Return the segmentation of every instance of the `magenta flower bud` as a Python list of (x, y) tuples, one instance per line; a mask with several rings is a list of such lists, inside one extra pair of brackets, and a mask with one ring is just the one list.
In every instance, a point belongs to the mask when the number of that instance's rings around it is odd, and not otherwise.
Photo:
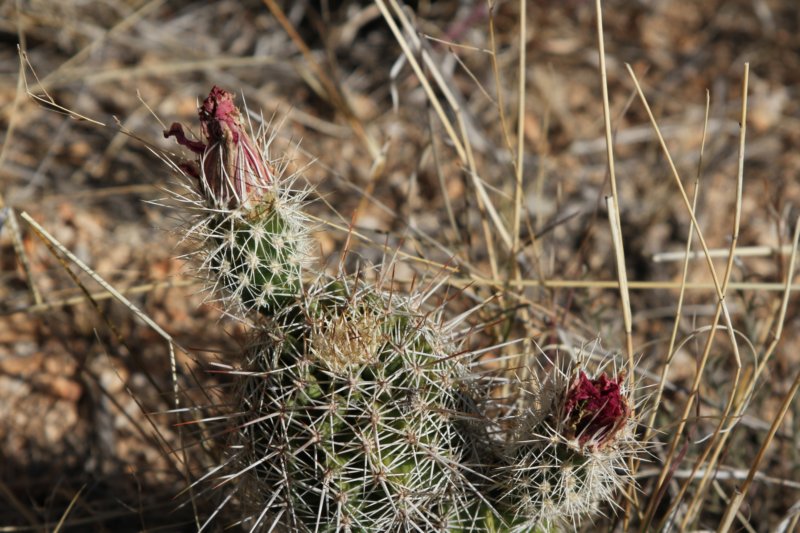
[(271, 169), (251, 137), (238, 108), (234, 105), (232, 94), (214, 86), (199, 108), (201, 132), (205, 142), (187, 139), (182, 124), (174, 123), (163, 135), (168, 138), (174, 136), (179, 144), (199, 155), (199, 162), (181, 165), (183, 170), (198, 179), (201, 193), (212, 206), (221, 208), (252, 207), (263, 195), (268, 186), (273, 180)]
[(618, 432), (624, 427), (631, 413), (626, 396), (622, 392), (620, 384), (624, 381), (624, 373), (619, 375), (615, 380), (609, 379), (605, 373), (594, 379), (590, 379), (581, 371), (568, 390), (565, 402), (565, 409), (567, 438), (577, 438), (581, 446), (588, 444), (601, 448), (612, 441)]

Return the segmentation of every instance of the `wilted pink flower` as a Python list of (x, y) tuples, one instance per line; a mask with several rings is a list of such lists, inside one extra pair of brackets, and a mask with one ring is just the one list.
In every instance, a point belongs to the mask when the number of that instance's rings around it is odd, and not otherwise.
[(163, 135), (168, 138), (174, 136), (179, 144), (199, 155), (198, 164), (182, 165), (183, 169), (198, 179), (202, 193), (210, 203), (217, 207), (250, 207), (253, 201), (261, 197), (266, 187), (273, 179), (272, 173), (246, 128), (240, 112), (233, 102), (233, 95), (215, 85), (199, 108), (201, 132), (206, 142), (187, 139), (182, 124), (174, 123)]
[(605, 373), (594, 379), (589, 379), (584, 372), (580, 371), (578, 377), (574, 380), (567, 393), (565, 404), (566, 426), (569, 438), (577, 437), (581, 446), (589, 442), (598, 447), (602, 447), (613, 440), (614, 436), (624, 427), (630, 415), (630, 410), (626, 397), (623, 393), (620, 386), (624, 379), (624, 374), (620, 374), (615, 380), (609, 379)]

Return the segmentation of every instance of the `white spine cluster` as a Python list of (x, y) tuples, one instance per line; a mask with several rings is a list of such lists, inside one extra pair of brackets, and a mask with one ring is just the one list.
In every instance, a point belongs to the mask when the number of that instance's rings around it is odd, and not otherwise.
[(220, 302), (228, 313), (238, 317), (245, 317), (258, 310), (268, 310), (291, 302), (302, 291), (302, 274), (311, 261), (310, 223), (303, 214), (304, 194), (293, 190), (291, 180), (276, 177), (262, 193), (261, 201), (254, 206), (229, 209), (204, 207), (199, 201), (195, 202), (195, 219), (184, 236), (192, 250), (188, 255), (197, 266), (198, 274), (208, 282), (211, 298)]
[(309, 221), (303, 211), (305, 192), (294, 190), (294, 178), (284, 177), (285, 167), (270, 161), (269, 150), (272, 139), (264, 127), (256, 134), (234, 104), (232, 94), (215, 86), (199, 108), (201, 140), (188, 139), (181, 124), (174, 124), (164, 133), (197, 154), (197, 160), (173, 166), (191, 181), (176, 197), (192, 215), (186, 226), (184, 239), (188, 242), (201, 274), (210, 283), (212, 296), (219, 299), (230, 314), (243, 318), (255, 311), (268, 315), (293, 302), (302, 291), (302, 273), (310, 258)]

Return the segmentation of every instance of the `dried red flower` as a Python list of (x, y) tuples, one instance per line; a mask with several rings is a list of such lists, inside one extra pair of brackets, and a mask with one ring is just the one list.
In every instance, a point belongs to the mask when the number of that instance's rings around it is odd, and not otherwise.
[(273, 178), (272, 172), (250, 135), (239, 110), (234, 103), (232, 94), (214, 85), (199, 109), (201, 132), (206, 142), (187, 139), (182, 124), (175, 123), (163, 133), (166, 138), (174, 136), (179, 144), (199, 155), (199, 161), (195, 164), (181, 165), (185, 171), (198, 179), (202, 194), (214, 207), (250, 207), (253, 201), (259, 199)]
[(624, 372), (612, 381), (604, 372), (595, 379), (591, 379), (581, 370), (567, 392), (565, 403), (567, 438), (577, 438), (581, 446), (590, 443), (600, 448), (612, 441), (614, 437), (625, 425), (630, 415), (630, 408), (626, 397), (621, 390), (621, 384), (624, 380)]

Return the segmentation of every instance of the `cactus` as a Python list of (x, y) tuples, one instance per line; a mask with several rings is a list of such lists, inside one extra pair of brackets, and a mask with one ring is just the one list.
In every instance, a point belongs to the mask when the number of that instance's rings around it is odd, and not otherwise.
[[(616, 492), (630, 482), (629, 460), (641, 450), (635, 435), (636, 420), (632, 413), (624, 372), (611, 379), (602, 371), (590, 377), (579, 363), (571, 361), (562, 369), (557, 362), (547, 371), (532, 372), (534, 378), (523, 380), (513, 378), (504, 382), (504, 388), (516, 402), (493, 400), (485, 391), (480, 413), (494, 412), (492, 425), (494, 432), (472, 432), (482, 444), (483, 466), (492, 479), (481, 488), (500, 514), (501, 531), (523, 532), (556, 528), (572, 530), (584, 519), (596, 513), (604, 503), (613, 505)], [(496, 388), (488, 378), (482, 387), (486, 391)]]
[(291, 179), (280, 178), (260, 145), (251, 138), (231, 95), (215, 86), (199, 109), (203, 141), (188, 140), (181, 125), (175, 124), (164, 134), (198, 154), (198, 160), (178, 167), (193, 180), (192, 193), (182, 196), (199, 215), (187, 232), (202, 270), (230, 313), (240, 318), (253, 316), (252, 341), (231, 373), (236, 385), (234, 396), (224, 400), (235, 409), (224, 418), (228, 460), (206, 476), (231, 487), (222, 505), (235, 500), (243, 511), (241, 521), (253, 530), (282, 528), (294, 531), (523, 531), (562, 526), (573, 527), (611, 498), (629, 479), (627, 460), (639, 451), (624, 373), (610, 379), (604, 372), (591, 377), (576, 363), (533, 374), (534, 379), (505, 382), (514, 402), (492, 400), (492, 379), (469, 373), (454, 325), (444, 326), (442, 308), (425, 313), (422, 298), (391, 293), (342, 273), (335, 279), (324, 274), (304, 284), (302, 274), (310, 259), (308, 220), (302, 210), (303, 194), (292, 192)]
[(233, 372), (236, 393), (225, 401), (236, 406), (234, 413), (224, 418), (229, 453), (225, 464), (208, 475), (233, 487), (224, 502), (238, 501), (244, 512), (243, 522), (253, 529), (282, 527), (294, 531), (434, 531), (475, 530), (477, 520), (472, 515), (480, 498), (471, 493), (465, 474), (466, 444), (454, 421), (461, 403), (459, 384), (467, 372), (457, 356), (458, 343), (452, 332), (424, 310), (419, 297), (394, 295), (345, 275), (303, 283), (302, 272), (309, 259), (308, 223), (301, 210), (302, 201), (273, 170), (266, 155), (250, 137), (230, 94), (214, 86), (199, 111), (203, 141), (190, 140), (176, 123), (164, 134), (199, 155), (196, 162), (178, 165), (193, 181), (193, 193), (183, 196), (200, 215), (187, 232), (202, 270), (231, 315), (261, 317), (253, 322), (252, 343)]
[[(465, 443), (452, 422), (460, 401), (456, 386), (463, 377), (463, 366), (446, 355), (456, 353), (456, 346), (433, 320), (416, 309), (409, 299), (389, 295), (372, 286), (341, 279), (315, 286), (296, 309), (286, 310), (290, 318), (276, 317), (277, 326), (261, 332), (258, 341), (247, 353), (240, 382), (238, 431), (234, 436), (235, 465), (246, 478), (247, 500), (253, 527), (270, 524), (279, 517), (293, 531), (439, 531), (472, 530), (471, 503), (463, 471)], [(299, 310), (303, 320), (292, 318)]]
[(176, 138), (178, 142), (198, 155), (198, 162), (183, 162), (178, 168), (195, 181), (187, 193), (178, 196), (194, 216), (187, 226), (186, 239), (194, 242), (188, 255), (195, 256), (198, 269), (211, 286), (210, 292), (222, 301), (227, 311), (235, 316), (243, 317), (256, 310), (268, 315), (292, 303), (302, 291), (302, 272), (310, 258), (309, 224), (302, 210), (305, 194), (301, 191), (293, 191), (293, 177), (283, 177), (269, 161), (270, 140), (263, 131), (252, 139), (231, 94), (215, 86), (199, 108), (201, 129), (205, 142), (188, 140), (181, 125), (176, 123), (163, 135)]

